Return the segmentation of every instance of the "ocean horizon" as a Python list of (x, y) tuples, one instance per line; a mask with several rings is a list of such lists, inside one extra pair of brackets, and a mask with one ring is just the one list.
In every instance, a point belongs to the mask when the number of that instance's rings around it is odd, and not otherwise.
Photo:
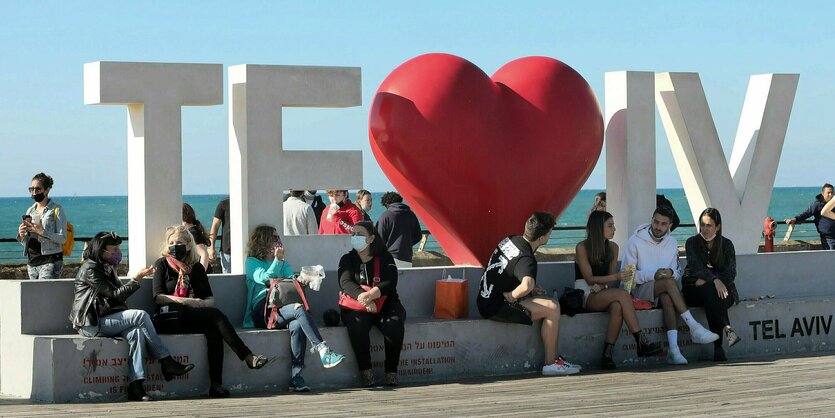
[[(121, 235), (130, 237), (127, 228), (127, 196), (52, 196), (54, 200), (63, 206), (69, 221), (75, 226), (75, 237), (89, 237), (100, 231), (115, 231)], [(786, 218), (795, 216), (805, 210), (820, 191), (820, 187), (774, 187), (767, 214), (779, 222)], [(584, 226), (595, 195), (604, 189), (584, 189), (579, 192), (558, 219), (557, 226)], [(198, 218), (209, 230), (217, 202), (229, 195), (223, 194), (183, 195), (183, 201), (193, 206)], [(682, 188), (661, 188), (656, 193), (663, 194), (671, 201), (683, 224), (692, 224), (693, 220)], [(0, 213), (22, 215), (33, 201), (25, 195), (20, 197), (10, 197), (0, 198)], [(548, 246), (565, 248), (572, 247), (585, 237), (585, 231), (580, 230), (554, 232)], [(0, 263), (17, 263), (26, 261), (22, 254), (22, 247), (16, 242), (0, 244)], [(20, 216), (12, 216), (8, 221), (0, 223), (0, 238), (15, 238)], [(812, 223), (796, 226), (793, 236), (804, 239), (819, 239)], [(374, 221), (385, 211), (379, 201), (384, 192), (372, 192), (373, 205), (369, 214)], [(695, 233), (694, 227), (681, 227), (672, 234), (681, 242)], [(426, 250), (441, 250), (440, 246), (430, 236)], [(777, 230), (780, 239), (785, 232), (784, 227)], [(75, 252), (80, 251), (82, 245), (76, 245)], [(651, 214), (647, 214), (648, 222)]]

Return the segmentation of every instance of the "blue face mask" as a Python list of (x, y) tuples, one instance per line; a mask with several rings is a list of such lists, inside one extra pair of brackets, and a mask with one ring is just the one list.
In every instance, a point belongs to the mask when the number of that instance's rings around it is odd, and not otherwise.
[(352, 236), (351, 239), (351, 246), (358, 252), (362, 251), (368, 247), (368, 243), (366, 241), (366, 237), (362, 236)]
[(123, 256), (121, 252), (112, 252), (108, 260), (109, 264), (114, 265), (114, 266), (120, 264), (122, 260)]

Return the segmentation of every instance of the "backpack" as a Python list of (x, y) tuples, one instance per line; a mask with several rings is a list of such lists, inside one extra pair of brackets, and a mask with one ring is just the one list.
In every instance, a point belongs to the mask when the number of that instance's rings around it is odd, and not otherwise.
[[(63, 245), (63, 256), (71, 256), (74, 243), (74, 225), (67, 221), (65, 234), (66, 238), (65, 242)], [(57, 209), (53, 212), (57, 223), (58, 219), (58, 211)]]
[(277, 325), (279, 314), (278, 310), (283, 306), (294, 303), (299, 303), (304, 306), (305, 310), (309, 311), (309, 305), (306, 299), (304, 291), (298, 281), (291, 278), (268, 279), (268, 291), (264, 311), (265, 324), (267, 329), (274, 329), (278, 327)]

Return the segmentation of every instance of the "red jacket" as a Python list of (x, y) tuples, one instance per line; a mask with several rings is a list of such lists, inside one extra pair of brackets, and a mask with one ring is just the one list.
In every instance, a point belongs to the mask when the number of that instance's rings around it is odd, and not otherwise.
[(353, 225), (363, 220), (363, 216), (361, 210), (348, 199), (346, 198), (343, 205), (333, 214), (331, 220), (326, 219), (329, 212), (329, 207), (326, 207), (321, 216), (319, 228), (319, 234), (351, 234)]

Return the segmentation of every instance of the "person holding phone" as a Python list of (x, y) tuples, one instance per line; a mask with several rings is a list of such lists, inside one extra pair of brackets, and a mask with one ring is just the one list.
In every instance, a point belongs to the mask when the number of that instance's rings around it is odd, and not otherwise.
[(67, 224), (66, 215), (62, 207), (49, 198), (49, 194), (53, 185), (53, 178), (41, 172), (34, 176), (28, 189), (30, 196), (35, 202), (26, 212), (23, 216), (23, 220), (19, 227), (17, 239), (24, 247), (24, 254), (27, 258), (27, 272), (30, 280), (45, 279), (59, 279), (63, 268), (63, 246), (66, 240), (66, 234)]
[[(253, 231), (248, 240), (246, 265), (247, 305), (244, 315), (244, 328), (267, 328), (266, 308), (270, 279), (283, 278), (291, 278), (293, 274), (292, 269), (285, 259), (283, 245), (275, 227), (268, 225), (260, 225)], [(291, 353), (291, 379), (289, 383), (289, 391), (304, 392), (311, 390), (302, 377), (301, 372), (304, 367), (304, 360), (307, 341), (312, 345), (311, 352), (318, 352), (323, 368), (332, 368), (342, 362), (344, 356), (331, 350), (321, 336), (312, 316), (301, 303), (291, 303), (281, 307), (278, 311), (278, 328), (286, 328), (290, 331)], [(306, 279), (299, 279), (299, 283), (306, 285)]]

